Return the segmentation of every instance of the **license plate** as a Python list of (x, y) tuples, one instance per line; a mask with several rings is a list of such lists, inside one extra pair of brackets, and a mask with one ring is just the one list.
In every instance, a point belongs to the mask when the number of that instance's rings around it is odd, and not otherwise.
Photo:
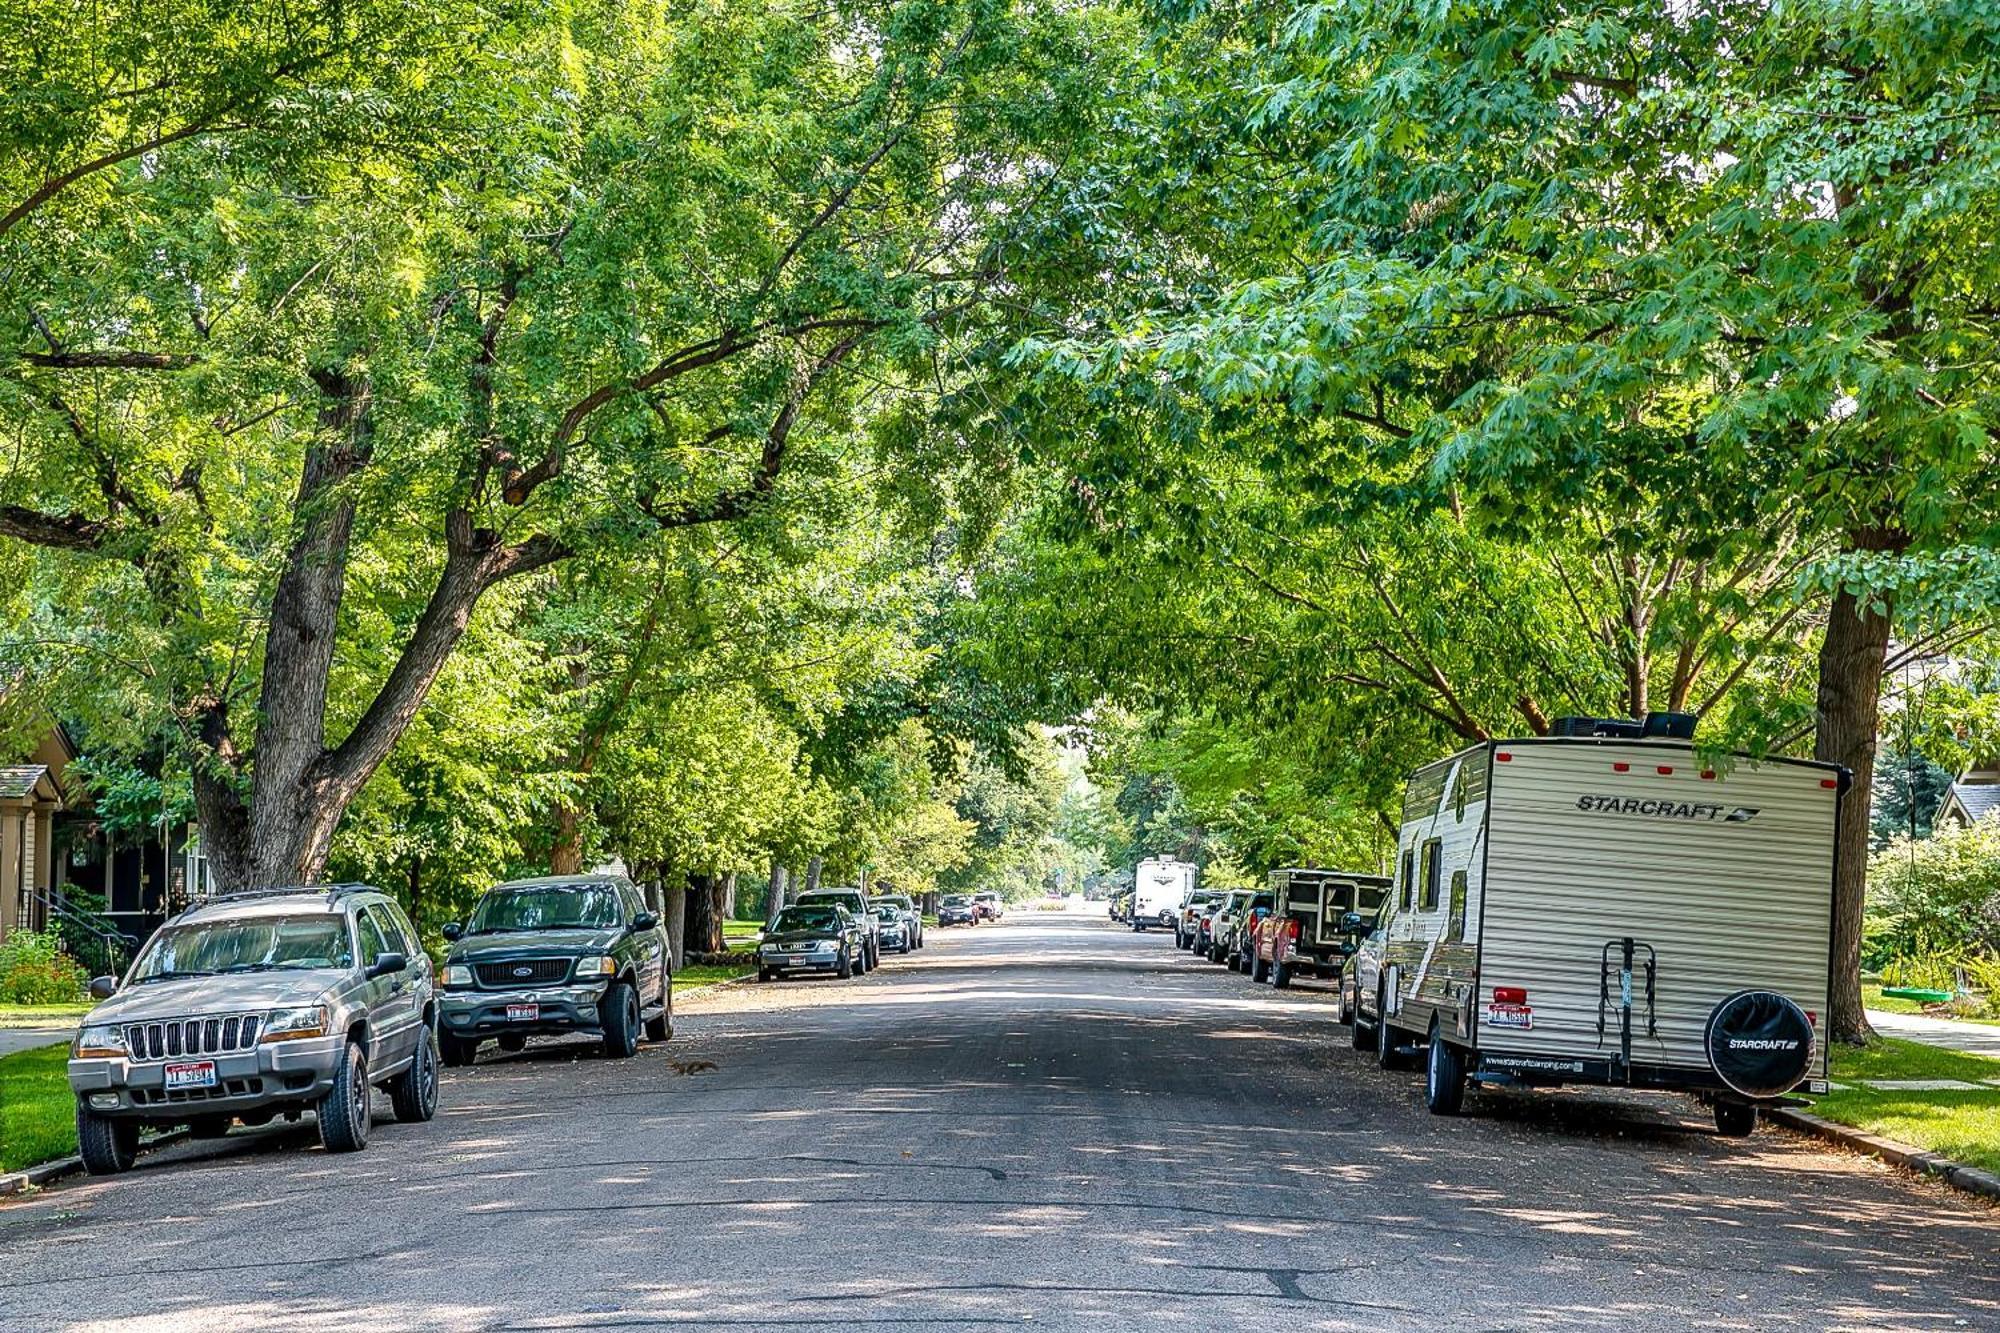
[(1532, 1010), (1529, 1006), (1496, 1004), (1488, 1005), (1486, 1016), (1486, 1025), (1493, 1028), (1532, 1029)]
[(217, 1085), (216, 1064), (212, 1061), (183, 1062), (164, 1066), (164, 1088), (169, 1091), (194, 1088), (209, 1088)]
[(508, 1021), (536, 1021), (539, 1016), (539, 1004), (507, 1004), (506, 1009), (506, 1017)]

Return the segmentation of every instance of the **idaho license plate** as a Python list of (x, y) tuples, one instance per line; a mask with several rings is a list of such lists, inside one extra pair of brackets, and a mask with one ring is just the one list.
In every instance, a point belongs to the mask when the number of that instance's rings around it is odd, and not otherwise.
[(217, 1085), (216, 1065), (213, 1061), (191, 1062), (167, 1064), (164, 1068), (164, 1088), (168, 1091), (196, 1088), (209, 1088)]
[(1486, 1026), (1492, 1028), (1533, 1029), (1532, 1009), (1527, 1006), (1495, 1003), (1488, 1006), (1486, 1016)]
[(536, 1021), (539, 1016), (539, 1004), (508, 1004), (506, 1008), (506, 1017), (508, 1021)]

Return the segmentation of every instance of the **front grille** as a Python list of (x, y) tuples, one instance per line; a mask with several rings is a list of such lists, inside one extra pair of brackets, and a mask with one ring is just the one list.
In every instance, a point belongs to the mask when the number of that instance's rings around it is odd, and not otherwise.
[(126, 1029), (127, 1046), (133, 1060), (155, 1060), (191, 1056), (223, 1054), (252, 1049), (256, 1046), (263, 1015), (247, 1014), (128, 1025)]
[(474, 974), (480, 986), (489, 989), (522, 988), (561, 982), (568, 977), (572, 961), (566, 958), (538, 958), (474, 963)]
[(134, 1102), (141, 1105), (158, 1105), (205, 1101), (261, 1095), (264, 1087), (263, 1079), (257, 1077), (225, 1080), (216, 1087), (167, 1090), (159, 1089), (133, 1089), (132, 1094)]

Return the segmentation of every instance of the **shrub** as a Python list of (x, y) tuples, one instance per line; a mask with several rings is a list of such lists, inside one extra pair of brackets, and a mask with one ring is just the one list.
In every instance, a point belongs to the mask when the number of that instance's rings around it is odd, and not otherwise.
[(85, 999), (88, 976), (84, 968), (62, 950), (60, 938), (54, 933), (16, 930), (0, 941), (0, 1003), (25, 1004), (53, 1004), (77, 1002)]
[(1953, 959), (2000, 956), (2000, 821), (1982, 821), (1964, 829), (1950, 829), (1923, 840), (1897, 839), (1871, 858), (1869, 870), (1869, 921), (1865, 940), (1870, 965), (1881, 966), (1894, 959), (1916, 959), (1934, 955)]

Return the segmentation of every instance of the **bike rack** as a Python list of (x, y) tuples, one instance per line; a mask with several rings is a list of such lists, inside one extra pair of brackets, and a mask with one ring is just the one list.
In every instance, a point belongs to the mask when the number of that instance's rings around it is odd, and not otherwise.
[(1618, 1004), (1620, 1047), (1616, 1063), (1616, 1077), (1630, 1083), (1635, 963), (1641, 951), (1644, 956), (1644, 996), (1646, 1007), (1646, 1036), (1657, 1039), (1656, 984), (1657, 961), (1655, 951), (1650, 944), (1627, 937), (1605, 941), (1600, 954), (1600, 993), (1597, 1017), (1598, 1045), (1603, 1046), (1611, 1000), (1610, 982), (1613, 971), (1613, 953), (1617, 951), (1620, 961), (1617, 971), (1619, 982)]

